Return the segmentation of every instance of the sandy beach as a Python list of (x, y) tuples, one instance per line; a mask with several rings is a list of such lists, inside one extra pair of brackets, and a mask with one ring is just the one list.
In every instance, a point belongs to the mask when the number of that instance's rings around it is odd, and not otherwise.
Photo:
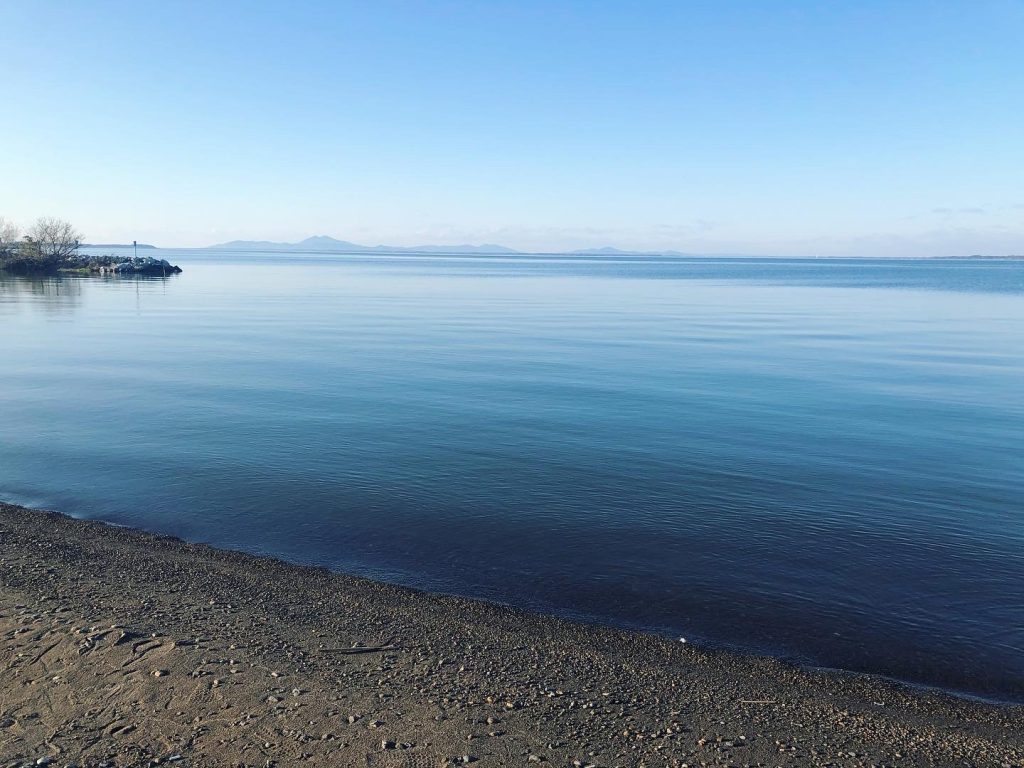
[(1024, 766), (1024, 711), (909, 688), (869, 677), (797, 669), (775, 660), (708, 651), (665, 638), (567, 622), (464, 599), (446, 597), (9, 505), (0, 505), (0, 766), (339, 766), (543, 765), (586, 766)]

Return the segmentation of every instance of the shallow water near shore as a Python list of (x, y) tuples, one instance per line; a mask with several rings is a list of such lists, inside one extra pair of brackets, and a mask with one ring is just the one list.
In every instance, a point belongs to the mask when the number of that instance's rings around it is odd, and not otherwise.
[(0, 498), (429, 589), (490, 599), (560, 615), (642, 629), (1003, 699), (1024, 699), (1024, 261), (882, 261), (306, 256), (155, 251), (186, 271), (169, 279), (0, 278)]

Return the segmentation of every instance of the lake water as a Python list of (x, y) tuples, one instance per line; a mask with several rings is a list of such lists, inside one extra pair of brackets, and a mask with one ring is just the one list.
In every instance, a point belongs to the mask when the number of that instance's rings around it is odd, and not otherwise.
[(158, 252), (186, 270), (169, 279), (0, 279), (0, 498), (434, 590), (473, 596), (571, 617), (686, 636), (691, 641), (777, 654), (800, 662), (872, 672), (994, 698), (1024, 700), (1024, 261), (822, 261), (554, 258), (324, 257)]

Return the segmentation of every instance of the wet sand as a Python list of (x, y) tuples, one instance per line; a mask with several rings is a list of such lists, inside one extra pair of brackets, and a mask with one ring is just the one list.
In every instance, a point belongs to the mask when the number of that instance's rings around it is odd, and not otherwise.
[(439, 766), (455, 764), (585, 766), (1024, 766), (1024, 708), (984, 704), (864, 676), (796, 669), (777, 660), (709, 651), (660, 637), (569, 622), (469, 600), (441, 596), (0, 503), (0, 766), (152, 766)]

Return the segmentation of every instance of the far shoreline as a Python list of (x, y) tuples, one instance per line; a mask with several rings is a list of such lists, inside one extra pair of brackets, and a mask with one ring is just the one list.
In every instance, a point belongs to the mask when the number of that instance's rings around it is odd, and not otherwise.
[[(353, 248), (335, 247), (303, 247), (299, 244), (281, 243), (255, 243), (250, 246), (238, 246), (230, 244), (203, 246), (161, 246), (141, 243), (136, 248), (159, 251), (196, 253), (203, 255), (237, 255), (256, 254), (308, 256), (390, 256), (487, 258), (550, 257), (594, 260), (624, 258), (640, 260), (647, 259), (687, 260), (756, 261), (906, 261), (924, 262), (941, 261), (1024, 261), (1024, 254), (968, 254), (925, 256), (891, 255), (879, 256), (832, 255), (794, 255), (727, 253), (691, 253), (676, 251), (637, 251), (613, 249), (588, 249), (577, 251), (522, 251), (505, 248), (498, 250), (465, 250), (466, 246), (423, 246), (424, 250), (401, 246), (360, 246), (353, 244)], [(81, 244), (83, 249), (133, 249), (133, 244)]]

